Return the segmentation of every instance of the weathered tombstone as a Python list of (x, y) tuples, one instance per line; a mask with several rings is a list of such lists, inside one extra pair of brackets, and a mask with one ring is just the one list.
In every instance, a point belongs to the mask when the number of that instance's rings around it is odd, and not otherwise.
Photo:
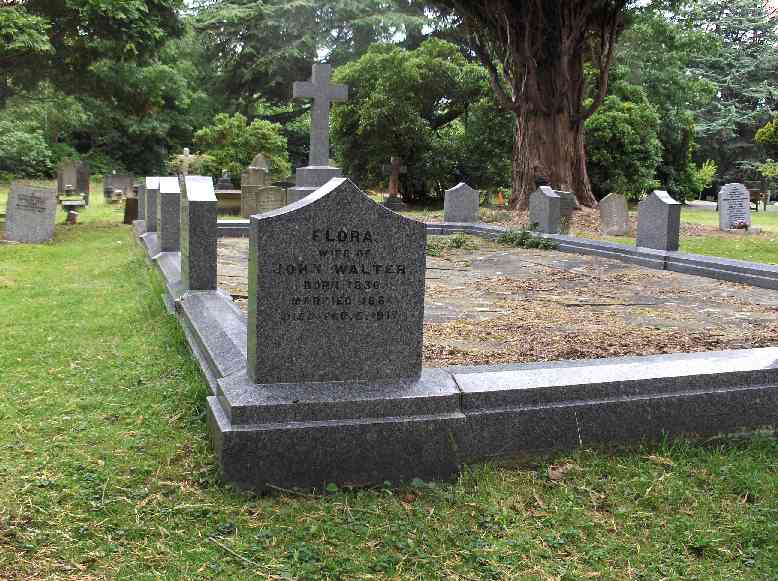
[(255, 201), (256, 213), (265, 213), (282, 207), (286, 205), (287, 190), (281, 187), (275, 186), (258, 187), (255, 193)]
[[(241, 182), (241, 214), (245, 219), (258, 212), (258, 203), (257, 194), (259, 189), (268, 185), (270, 180), (269, 167), (264, 157), (259, 153), (254, 159), (251, 165), (243, 172)], [(276, 207), (280, 207), (285, 204), (282, 203)]]
[(234, 183), (233, 185), (231, 174), (227, 170), (223, 170), (221, 176), (217, 182), (214, 190), (230, 190), (234, 189)]
[(309, 166), (296, 169), (296, 186), (288, 190), (289, 202), (293, 202), (306, 196), (325, 184), (331, 179), (341, 177), (341, 170), (330, 163), (329, 115), (331, 102), (344, 102), (348, 100), (348, 86), (330, 84), (331, 74), (331, 64), (313, 64), (311, 82), (295, 82), (293, 88), (293, 98), (312, 98), (311, 126), (309, 160)]
[(66, 193), (66, 187), (71, 186), (75, 192), (77, 184), (77, 162), (72, 160), (63, 160), (57, 171), (57, 193), (62, 194)]
[(599, 205), (601, 230), (603, 234), (611, 236), (626, 236), (629, 232), (629, 224), (628, 205), (626, 197), (620, 194), (610, 193), (600, 201)]
[(529, 227), (540, 233), (557, 234), (560, 232), (561, 217), (561, 196), (549, 186), (540, 186), (537, 190), (531, 193), (529, 207)]
[(30, 186), (14, 182), (11, 186), (6, 209), (5, 240), (29, 243), (39, 243), (47, 241), (53, 237), (57, 204), (57, 194), (53, 189)]
[(668, 251), (677, 251), (679, 247), (681, 204), (675, 200), (665, 191), (656, 190), (639, 203), (637, 246), (652, 249)]
[(157, 208), (157, 202), (160, 178), (158, 177), (146, 177), (145, 190), (146, 195), (145, 208), (146, 213), (145, 218), (145, 228), (147, 233), (156, 232), (158, 215)]
[(384, 202), (384, 206), (396, 211), (403, 210), (405, 206), (399, 194), (400, 176), (408, 171), (407, 166), (402, 164), (402, 160), (398, 157), (392, 156), (390, 159), (390, 164), (383, 166), (383, 174), (389, 176), (388, 197)]
[(181, 195), (179, 179), (174, 177), (159, 177), (159, 189), (157, 197), (157, 215), (159, 248), (160, 252), (175, 252), (179, 250), (180, 240), (180, 201)]
[(181, 226), (180, 250), (181, 254), (181, 279), (183, 288), (187, 290), (215, 290), (217, 283), (217, 200), (215, 196), (212, 178), (208, 176), (185, 176), (180, 208)]
[(91, 180), (90, 170), (88, 164), (84, 162), (78, 162), (76, 168), (76, 193), (84, 195), (84, 199), (87, 206), (89, 205), (90, 193), (90, 178)]
[(131, 174), (117, 174), (113, 173), (104, 175), (103, 193), (106, 201), (114, 201), (114, 193), (119, 190), (124, 198), (131, 197), (134, 181), (134, 176)]
[(581, 208), (578, 204), (576, 196), (573, 192), (561, 191), (555, 191), (560, 197), (560, 216), (569, 220), (572, 216), (574, 212)]
[(470, 223), (476, 223), (480, 222), (479, 209), (480, 193), (464, 183), (459, 183), (458, 185), (446, 191), (444, 199), (444, 222)]
[(426, 234), (422, 223), (406, 218), (375, 203), (347, 179), (335, 179), (307, 198), (266, 214), (252, 216), (250, 228), (248, 375), (257, 384), (302, 382), (378, 380), (385, 381), (418, 378), (421, 372), (422, 332), (424, 301)]
[(751, 194), (744, 184), (738, 183), (728, 183), (721, 188), (718, 194), (719, 226), (721, 230), (747, 229), (751, 227)]

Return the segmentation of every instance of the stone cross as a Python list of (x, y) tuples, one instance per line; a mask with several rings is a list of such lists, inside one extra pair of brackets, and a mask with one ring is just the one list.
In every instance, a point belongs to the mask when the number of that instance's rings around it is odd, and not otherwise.
[(330, 106), (332, 102), (344, 102), (348, 100), (348, 87), (344, 85), (336, 85), (330, 84), (331, 74), (331, 64), (313, 64), (311, 82), (295, 82), (293, 86), (293, 98), (313, 98), (313, 104), (311, 124), (309, 166), (328, 166), (330, 153), (329, 130), (329, 118)]
[(399, 196), (399, 184), (400, 174), (407, 174), (407, 166), (403, 165), (401, 159), (398, 157), (392, 156), (390, 160), (390, 165), (383, 165), (384, 174), (389, 176), (389, 196)]

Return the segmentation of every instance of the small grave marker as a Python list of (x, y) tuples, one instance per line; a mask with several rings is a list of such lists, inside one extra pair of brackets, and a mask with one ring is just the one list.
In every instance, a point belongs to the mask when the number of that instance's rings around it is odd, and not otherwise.
[(728, 183), (721, 188), (718, 195), (719, 225), (720, 229), (725, 231), (739, 229), (748, 229), (751, 225), (751, 194), (744, 184), (738, 183)]
[(560, 232), (561, 219), (561, 196), (549, 186), (541, 186), (530, 195), (529, 214), (529, 227), (540, 233), (557, 234)]
[(675, 200), (665, 191), (656, 190), (639, 203), (638, 224), (637, 246), (651, 249), (669, 251), (677, 251), (679, 247), (681, 204)]
[(629, 223), (628, 206), (626, 197), (620, 194), (611, 193), (600, 201), (599, 206), (601, 230), (603, 234), (611, 236), (626, 236), (629, 232)]
[(444, 199), (444, 222), (467, 223), (477, 223), (480, 221), (479, 210), (480, 193), (464, 183), (459, 183), (458, 185), (446, 191)]

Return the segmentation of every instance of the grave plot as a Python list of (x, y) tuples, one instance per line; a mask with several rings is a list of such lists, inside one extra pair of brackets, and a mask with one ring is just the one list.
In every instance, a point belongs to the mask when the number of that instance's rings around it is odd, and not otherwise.
[[(478, 248), (445, 250), (441, 255), (427, 257), (424, 340), (424, 366), (432, 367), (463, 364), (476, 365), (736, 349), (778, 345), (778, 295), (772, 291), (685, 274), (650, 270), (608, 259), (555, 252), (506, 248), (497, 244), (474, 239), (469, 244)], [(219, 244), (219, 287), (227, 290), (245, 313), (247, 307), (248, 239), (220, 239)]]

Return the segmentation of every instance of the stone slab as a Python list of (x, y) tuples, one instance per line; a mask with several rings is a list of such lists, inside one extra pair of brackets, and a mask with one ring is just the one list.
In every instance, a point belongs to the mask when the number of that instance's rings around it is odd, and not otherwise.
[(158, 227), (158, 203), (157, 199), (159, 191), (159, 177), (147, 177), (145, 181), (145, 218), (146, 232), (156, 232)]
[(447, 222), (462, 223), (476, 223), (480, 222), (479, 208), (480, 197), (480, 193), (464, 183), (459, 183), (458, 185), (446, 191), (444, 201), (444, 219)]
[(629, 232), (630, 226), (629, 222), (628, 205), (626, 197), (620, 194), (610, 193), (599, 202), (600, 222), (602, 233), (607, 236), (626, 236)]
[(56, 192), (52, 189), (33, 186), (12, 182), (6, 206), (5, 233), (5, 240), (27, 243), (41, 243), (51, 240), (54, 234), (57, 206)]
[(177, 252), (180, 247), (180, 219), (181, 191), (178, 177), (159, 177), (159, 189), (157, 197), (157, 226), (160, 248), (161, 252)]
[(728, 183), (721, 188), (718, 194), (719, 228), (724, 231), (732, 230), (744, 225), (750, 228), (752, 222), (751, 217), (751, 202), (750, 193), (744, 184), (738, 183)]
[(211, 176), (185, 176), (184, 181), (185, 191), (180, 197), (180, 223), (181, 277), (184, 288), (191, 290), (215, 290), (217, 270), (217, 201)]
[(665, 191), (656, 190), (639, 203), (637, 243), (637, 247), (668, 251), (677, 251), (679, 247), (681, 204), (675, 200)]

